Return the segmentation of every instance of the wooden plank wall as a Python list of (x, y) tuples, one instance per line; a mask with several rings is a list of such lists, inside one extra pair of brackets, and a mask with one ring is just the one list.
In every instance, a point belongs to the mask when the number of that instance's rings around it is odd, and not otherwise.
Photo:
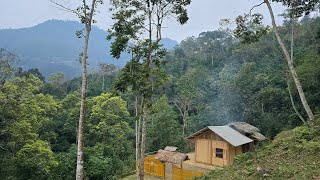
[(232, 164), (234, 162), (234, 158), (236, 154), (236, 149), (233, 145), (229, 144), (229, 164)]
[[(204, 132), (196, 137), (195, 138), (195, 161), (201, 163), (209, 164), (219, 166), (223, 166), (231, 164), (234, 162), (234, 157), (238, 155), (243, 153), (243, 149), (242, 146), (235, 147), (230, 144), (223, 139), (218, 135), (209, 130), (205, 132)], [(219, 148), (224, 150), (224, 154), (223, 158), (219, 158), (215, 157), (216, 155), (216, 148)]]
[[(224, 141), (220, 141), (212, 140), (212, 148), (213, 152), (212, 155), (212, 160), (211, 164), (213, 165), (220, 166), (224, 166), (229, 164), (230, 160), (229, 154), (230, 156), (229, 149), (229, 145), (228, 143)], [(223, 158), (216, 157), (216, 148), (223, 149)]]
[(236, 156), (243, 153), (242, 150), (242, 146), (237, 146), (236, 148), (236, 152), (235, 156)]
[[(241, 154), (242, 152), (242, 146), (235, 147), (233, 146), (211, 131), (206, 131), (195, 138), (195, 158), (196, 162), (214, 165), (219, 166), (223, 166), (228, 165), (233, 163), (234, 159), (235, 156)], [(223, 158), (217, 158), (216, 155), (216, 148), (224, 149), (223, 154)]]

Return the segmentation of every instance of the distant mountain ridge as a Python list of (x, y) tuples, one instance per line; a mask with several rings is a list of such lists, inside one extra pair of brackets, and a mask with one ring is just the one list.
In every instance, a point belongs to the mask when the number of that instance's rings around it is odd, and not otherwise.
[[(75, 33), (83, 28), (82, 24), (75, 21), (50, 20), (29, 28), (11, 29), (0, 29), (0, 47), (12, 52), (18, 56), (18, 65), (24, 69), (28, 69), (36, 67), (40, 69), (41, 73), (47, 77), (49, 75), (56, 72), (63, 72), (67, 78), (78, 76), (81, 72), (81, 67), (78, 60), (83, 46), (83, 38), (77, 38)], [(88, 64), (89, 62), (89, 69), (97, 69), (97, 65), (100, 63), (105, 63), (114, 64), (118, 67), (123, 67), (130, 58), (129, 54), (125, 54), (119, 59), (115, 59), (110, 56), (110, 46), (111, 42), (106, 40), (107, 32), (93, 25), (90, 39)], [(178, 44), (176, 41), (166, 38), (164, 38), (162, 42), (166, 48), (171, 49)]]

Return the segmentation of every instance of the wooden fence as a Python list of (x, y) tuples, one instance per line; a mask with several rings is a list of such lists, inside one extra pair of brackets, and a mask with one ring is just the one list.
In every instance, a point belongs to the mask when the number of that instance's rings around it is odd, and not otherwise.
[(195, 171), (183, 169), (176, 165), (173, 165), (172, 170), (172, 180), (191, 180), (198, 176), (201, 176), (205, 173), (201, 172)]
[(184, 169), (178, 166), (173, 164), (172, 167), (172, 172), (165, 172), (166, 168), (165, 167), (165, 163), (163, 163), (160, 161), (156, 159), (154, 155), (150, 155), (152, 156), (146, 156), (144, 162), (144, 170), (145, 174), (152, 176), (158, 177), (159, 178), (177, 180), (193, 180), (195, 177), (204, 175), (204, 173), (202, 172), (195, 171)]
[(154, 158), (156, 156), (146, 156), (144, 162), (144, 170), (145, 174), (146, 174), (162, 178), (166, 177), (165, 176), (165, 163), (163, 163), (160, 161)]

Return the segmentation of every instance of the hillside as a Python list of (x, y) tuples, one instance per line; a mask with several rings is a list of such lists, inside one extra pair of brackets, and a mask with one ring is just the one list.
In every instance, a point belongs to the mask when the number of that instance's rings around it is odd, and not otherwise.
[[(35, 68), (39, 68), (41, 72), (46, 76), (56, 72), (64, 72), (66, 77), (70, 78), (80, 75), (81, 70), (80, 63), (78, 63), (78, 57), (82, 50), (83, 40), (76, 37), (75, 32), (83, 29), (83, 25), (77, 22), (73, 21), (50, 20), (33, 27), (17, 29), (0, 29), (0, 47), (12, 52), (18, 56), (18, 61), (17, 65), (25, 69)], [(89, 57), (88, 61), (90, 69), (95, 69), (99, 63), (105, 63), (114, 64), (119, 67), (123, 67), (126, 63), (130, 56), (125, 54), (118, 60), (115, 59), (110, 56), (110, 41), (106, 41), (107, 32), (97, 27), (93, 27), (90, 40), (89, 53)], [(178, 44), (176, 41), (170, 39), (164, 38), (163, 43), (166, 48), (171, 49)]]
[(240, 155), (232, 166), (219, 170), (213, 171), (208, 175), (197, 179), (199, 180), (220, 179), (227, 180), (231, 180), (235, 179), (240, 180), (248, 180), (265, 179), (283, 180), (286, 179), (320, 179), (320, 130), (319, 126), (315, 128), (309, 128), (305, 126), (301, 126), (291, 130), (286, 130), (277, 135), (273, 141), (269, 144), (264, 146), (260, 146), (255, 152)]

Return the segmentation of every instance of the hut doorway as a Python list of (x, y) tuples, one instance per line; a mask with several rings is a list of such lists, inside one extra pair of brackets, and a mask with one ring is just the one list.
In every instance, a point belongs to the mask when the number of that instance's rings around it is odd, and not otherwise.
[(196, 142), (196, 150), (195, 148), (196, 154), (196, 161), (199, 162), (209, 164), (211, 164), (210, 160), (211, 158), (211, 140), (203, 139), (198, 139)]

